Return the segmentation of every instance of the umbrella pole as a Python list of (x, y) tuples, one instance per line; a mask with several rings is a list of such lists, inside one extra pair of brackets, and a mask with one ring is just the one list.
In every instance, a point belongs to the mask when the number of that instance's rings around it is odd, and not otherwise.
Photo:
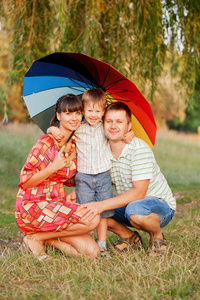
[(76, 131), (73, 131), (70, 136), (67, 140), (66, 143), (68, 143), (71, 138), (75, 132)]

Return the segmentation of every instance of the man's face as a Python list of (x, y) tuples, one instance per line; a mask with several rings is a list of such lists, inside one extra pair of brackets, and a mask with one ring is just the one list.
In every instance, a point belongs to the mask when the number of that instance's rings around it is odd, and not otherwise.
[(107, 112), (106, 113), (104, 123), (104, 129), (106, 137), (111, 141), (115, 142), (119, 142), (120, 141), (124, 138), (124, 134), (125, 134), (131, 129), (132, 123), (127, 120), (126, 112), (125, 111), (117, 110), (111, 110)]

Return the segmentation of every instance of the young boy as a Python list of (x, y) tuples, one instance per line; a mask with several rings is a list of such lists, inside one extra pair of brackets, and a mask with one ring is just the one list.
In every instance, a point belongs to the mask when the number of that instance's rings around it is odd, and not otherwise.
[[(111, 167), (111, 155), (109, 143), (104, 134), (102, 119), (106, 106), (106, 95), (101, 88), (87, 90), (82, 96), (84, 112), (84, 118), (80, 126), (75, 132), (77, 152), (77, 172), (75, 177), (76, 195), (76, 199), (78, 203), (83, 204), (95, 201), (101, 201), (113, 197), (112, 187), (110, 173), (109, 171)], [(106, 248), (107, 226), (107, 218), (113, 216), (114, 212), (110, 210), (102, 213), (100, 223), (97, 229), (98, 243), (101, 250), (101, 255), (108, 257), (108, 254)], [(56, 127), (50, 127), (47, 132), (52, 134), (57, 139), (61, 139), (60, 130)], [(131, 137), (133, 138), (132, 133), (130, 133)]]

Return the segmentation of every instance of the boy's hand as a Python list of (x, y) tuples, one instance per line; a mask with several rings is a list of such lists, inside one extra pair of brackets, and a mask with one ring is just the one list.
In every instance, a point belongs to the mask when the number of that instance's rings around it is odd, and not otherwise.
[(64, 139), (64, 136), (59, 128), (54, 126), (52, 126), (47, 129), (47, 134), (51, 134), (59, 143), (62, 139), (63, 137)]
[(130, 144), (135, 135), (135, 133), (131, 130), (129, 131), (125, 134), (124, 135), (123, 141), (127, 144)]
[(75, 191), (73, 191), (69, 193), (66, 197), (66, 202), (75, 203), (76, 203), (76, 196)]

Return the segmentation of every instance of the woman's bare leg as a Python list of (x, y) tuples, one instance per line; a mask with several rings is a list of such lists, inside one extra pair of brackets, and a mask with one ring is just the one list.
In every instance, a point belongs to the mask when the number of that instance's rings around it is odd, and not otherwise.
[(62, 252), (70, 256), (75, 257), (79, 257), (80, 255), (80, 253), (71, 245), (65, 242), (60, 239), (50, 239), (46, 241), (45, 240), (45, 245), (48, 246), (58, 249)]
[(53, 239), (45, 241), (45, 245), (51, 246), (56, 248), (60, 250), (64, 253), (70, 256), (76, 257), (80, 257), (82, 253), (83, 254), (84, 254), (90, 257), (90, 258), (94, 258), (98, 256), (99, 254), (99, 247), (97, 244), (89, 234), (84, 234), (80, 236), (64, 237), (60, 239)]
[(37, 243), (42, 244), (44, 245), (47, 241), (48, 240), (56, 239), (60, 239), (68, 237), (73, 237), (72, 239), (75, 237), (79, 237), (79, 239), (80, 239), (82, 235), (86, 234), (95, 229), (98, 225), (100, 220), (100, 216), (96, 216), (90, 223), (88, 220), (82, 220), (82, 219), (77, 223), (70, 226), (65, 230), (58, 232), (39, 232), (32, 235), (33, 239), (29, 241), (29, 245), (28, 245), (31, 251), (34, 252), (36, 247), (38, 247)]
[(74, 224), (71, 225), (64, 230), (59, 232), (38, 232), (32, 235), (39, 241), (45, 241), (49, 239), (60, 238), (65, 237), (76, 236), (80, 236), (83, 234), (88, 233), (93, 230), (98, 226), (100, 220), (100, 216), (96, 216), (90, 223), (88, 220), (83, 220), (81, 219), (78, 223)]

